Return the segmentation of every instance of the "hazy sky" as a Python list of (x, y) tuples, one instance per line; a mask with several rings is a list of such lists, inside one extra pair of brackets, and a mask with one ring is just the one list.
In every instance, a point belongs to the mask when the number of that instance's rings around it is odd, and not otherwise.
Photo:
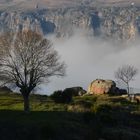
[[(47, 85), (41, 86), (43, 87), (41, 92), (47, 94), (51, 94), (53, 91), (58, 90), (62, 90), (66, 88), (76, 86), (80, 86), (87, 90), (88, 86), (90, 82), (98, 78), (109, 79), (115, 80), (114, 75), (114, 71), (116, 71), (118, 67), (119, 67), (126, 64), (131, 64), (140, 69), (140, 42), (136, 41), (132, 43), (128, 42), (124, 45), (117, 43), (110, 42), (106, 40), (94, 38), (93, 36), (89, 36), (85, 31), (76, 31), (75, 35), (69, 38), (57, 39), (53, 37), (48, 38), (51, 39), (53, 43), (55, 48), (59, 53), (61, 57), (61, 60), (64, 60), (67, 65), (66, 74), (66, 76), (62, 78), (51, 78), (51, 82)], [(139, 88), (140, 78), (140, 74), (138, 74), (134, 81), (130, 84), (134, 87)]]

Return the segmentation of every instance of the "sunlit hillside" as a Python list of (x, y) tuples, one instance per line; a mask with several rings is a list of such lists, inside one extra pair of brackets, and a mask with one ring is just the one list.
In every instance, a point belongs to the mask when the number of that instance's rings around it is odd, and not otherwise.
[(23, 110), (23, 100), (20, 94), (14, 94), (0, 93), (0, 130), (1, 140), (8, 140), (6, 139), (15, 140), (28, 140), (32, 139), (37, 140), (85, 140), (97, 140), (101, 139), (110, 140), (114, 139), (115, 140), (125, 140), (123, 139), (132, 140), (140, 140), (140, 105), (136, 104), (137, 103), (132, 103), (125, 98), (118, 96), (111, 96), (113, 97), (105, 96), (92, 96), (74, 97), (70, 103), (60, 103), (62, 102), (56, 103), (51, 97), (38, 95), (33, 95), (30, 97), (31, 101), (31, 110), (32, 110), (29, 114), (25, 114), (22, 110)]

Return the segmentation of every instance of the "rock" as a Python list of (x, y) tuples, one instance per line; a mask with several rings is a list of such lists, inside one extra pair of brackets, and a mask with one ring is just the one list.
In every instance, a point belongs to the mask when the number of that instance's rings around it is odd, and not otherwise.
[(117, 91), (116, 83), (114, 81), (110, 80), (97, 79), (92, 82), (91, 83), (89, 86), (88, 91), (89, 94), (95, 94), (99, 95), (102, 94), (106, 94), (113, 93)]
[(98, 36), (100, 35), (104, 38), (109, 38), (107, 39), (113, 38), (117, 41), (118, 40), (127, 40), (134, 41), (137, 36), (137, 34), (140, 34), (140, 8), (138, 7), (132, 8), (134, 7), (102, 7), (98, 10), (94, 7), (81, 7), (75, 6), (77, 7), (69, 7), (52, 9), (42, 8), (44, 9), (37, 8), (27, 11), (23, 9), (23, 11), (19, 10), (14, 11), (16, 10), (10, 8), (11, 10), (0, 10), (0, 33), (5, 32), (13, 31), (16, 32), (24, 30), (32, 30), (36, 31), (45, 35), (52, 33), (58, 37), (68, 37), (73, 35), (75, 31), (75, 29), (83, 29), (90, 33), (96, 35), (94, 36)]
[(62, 91), (63, 90), (55, 91), (50, 97), (57, 103), (70, 103), (72, 100), (74, 95), (75, 96), (82, 96), (82, 95), (87, 93), (87, 91), (86, 91), (81, 87), (70, 87), (72, 88), (67, 88)]
[(129, 99), (131, 102), (135, 102), (139, 104), (140, 102), (140, 93), (135, 93), (137, 94), (131, 94), (129, 95)]
[(67, 88), (63, 91), (64, 95), (66, 93), (72, 94), (72, 96), (81, 96), (85, 94), (86, 94), (87, 91), (85, 90), (81, 87), (70, 87), (72, 88)]

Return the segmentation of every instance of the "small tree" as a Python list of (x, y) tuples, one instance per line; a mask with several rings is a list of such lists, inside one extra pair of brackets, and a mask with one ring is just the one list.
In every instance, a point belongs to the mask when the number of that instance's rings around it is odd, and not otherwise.
[(29, 112), (29, 96), (33, 89), (44, 82), (48, 82), (50, 77), (55, 76), (64, 76), (65, 72), (65, 66), (64, 62), (59, 62), (59, 57), (57, 52), (53, 49), (52, 45), (49, 40), (46, 39), (41, 35), (37, 33), (32, 31), (28, 31), (28, 32), (11, 33), (2, 34), (0, 37), (0, 79), (4, 84), (8, 84), (10, 83), (14, 84), (19, 88), (24, 100), (24, 110), (25, 112)]
[(115, 78), (117, 78), (119, 80), (123, 81), (127, 86), (127, 91), (129, 95), (130, 90), (130, 86), (129, 85), (130, 81), (135, 80), (133, 78), (135, 77), (138, 72), (138, 70), (133, 66), (129, 65), (125, 65), (119, 68), (118, 69), (115, 73)]

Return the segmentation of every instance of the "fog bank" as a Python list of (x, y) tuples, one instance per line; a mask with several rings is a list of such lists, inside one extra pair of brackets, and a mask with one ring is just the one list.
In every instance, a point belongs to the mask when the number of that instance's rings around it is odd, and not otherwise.
[[(128, 64), (133, 65), (138, 68), (139, 71), (140, 67), (140, 61), (139, 63), (140, 55), (139, 56), (140, 48), (140, 42), (138, 41), (133, 42), (129, 41), (124, 44), (118, 43), (112, 41), (108, 41), (103, 39), (95, 38), (92, 36), (87, 35), (87, 32), (83, 31), (76, 31), (75, 35), (69, 38), (57, 39), (52, 36), (48, 38), (53, 42), (54, 47), (58, 52), (61, 57), (62, 62), (64, 60), (67, 66), (66, 72), (66, 76), (62, 78), (57, 78), (57, 77), (49, 79), (52, 81), (47, 85), (45, 85), (41, 86), (42, 90), (41, 89), (41, 93), (46, 94), (50, 94), (54, 92), (52, 91), (58, 90), (62, 90), (66, 88), (76, 86), (80, 86), (87, 90), (89, 83), (94, 80), (98, 78), (117, 80), (115, 79), (114, 78), (114, 73), (117, 69), (119, 67), (125, 64)], [(135, 79), (131, 84), (132, 87), (139, 88), (140, 78), (140, 74), (138, 74)]]

